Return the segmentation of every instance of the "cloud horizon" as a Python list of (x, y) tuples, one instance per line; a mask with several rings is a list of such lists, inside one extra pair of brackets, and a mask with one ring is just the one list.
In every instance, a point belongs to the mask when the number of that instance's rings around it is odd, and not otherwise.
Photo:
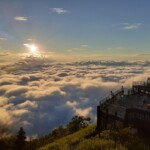
[(89, 116), (92, 118), (92, 122), (96, 122), (96, 107), (99, 103), (100, 100), (109, 94), (111, 90), (116, 90), (123, 85), (126, 87), (130, 87), (133, 81), (138, 80), (144, 80), (148, 75), (150, 71), (149, 62), (141, 62), (137, 61), (133, 62), (123, 61), (89, 61), (67, 62), (59, 63), (61, 62), (46, 62), (48, 61), (41, 62), (41, 60), (26, 59), (22, 59), (21, 62), (16, 63), (11, 65), (3, 66), (0, 72), (1, 77), (0, 82), (0, 125), (4, 126), (10, 129), (15, 132), (19, 129), (16, 129), (16, 123), (18, 127), (22, 126), (25, 128), (27, 135), (36, 135), (40, 136), (48, 133), (52, 130), (60, 125), (64, 125), (68, 123), (74, 115), (78, 115)]

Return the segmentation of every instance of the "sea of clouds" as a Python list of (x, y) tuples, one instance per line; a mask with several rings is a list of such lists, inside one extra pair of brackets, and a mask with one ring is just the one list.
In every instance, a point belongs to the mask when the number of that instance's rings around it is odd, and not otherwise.
[(15, 133), (19, 127), (23, 127), (28, 135), (36, 135), (40, 136), (46, 134), (48, 134), (51, 130), (60, 125), (64, 125), (68, 123), (74, 115), (90, 116), (92, 118), (92, 122), (96, 122), (96, 107), (101, 99), (109, 95), (110, 91), (114, 91), (122, 87), (122, 85), (126, 87), (131, 87), (133, 81), (138, 80), (145, 80), (148, 76), (150, 72), (150, 62), (146, 61), (136, 61), (132, 62), (124, 61), (92, 61), (66, 62), (62, 63), (54, 62), (47, 62), (37, 58), (27, 58), (18, 61), (15, 63), (0, 66), (0, 127), (3, 128), (4, 127)]

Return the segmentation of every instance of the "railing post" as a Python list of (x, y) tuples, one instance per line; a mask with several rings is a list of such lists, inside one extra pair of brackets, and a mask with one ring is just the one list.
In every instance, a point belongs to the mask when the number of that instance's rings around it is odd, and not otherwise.
[(106, 109), (105, 122), (105, 129), (107, 129), (108, 119), (108, 108)]
[(128, 127), (128, 110), (126, 109), (124, 120), (124, 127)]
[(117, 111), (115, 112), (114, 125), (114, 129), (116, 129), (116, 125), (117, 115)]
[(100, 106), (101, 105), (97, 106), (97, 125), (96, 129), (100, 135), (100, 131), (101, 127), (100, 129), (101, 123), (101, 113)]
[(122, 86), (121, 90), (121, 94), (124, 95), (124, 87)]

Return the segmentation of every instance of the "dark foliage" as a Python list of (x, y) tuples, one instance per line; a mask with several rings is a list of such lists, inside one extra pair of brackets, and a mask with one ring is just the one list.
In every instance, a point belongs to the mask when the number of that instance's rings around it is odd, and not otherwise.
[(51, 143), (55, 141), (55, 140), (63, 137), (73, 133), (83, 128), (88, 126), (89, 125), (89, 121), (92, 120), (88, 117), (86, 118), (82, 116), (74, 116), (71, 120), (65, 127), (61, 126), (58, 126), (60, 127), (54, 129), (51, 133), (40, 138), (32, 141), (31, 146), (32, 144), (32, 148), (33, 146), (35, 150), (36, 149), (45, 145), (49, 143)]
[(16, 145), (16, 150), (24, 150), (25, 148), (26, 143), (25, 138), (26, 140), (26, 134), (23, 128), (21, 127), (18, 132), (17, 136)]
[(91, 120), (88, 116), (87, 118), (80, 116), (74, 116), (68, 124), (64, 127), (62, 126), (58, 126), (60, 127), (56, 128), (50, 133), (44, 136), (37, 139), (35, 139), (31, 141), (26, 141), (26, 134), (23, 128), (21, 127), (18, 132), (17, 135), (17, 136), (6, 138), (4, 138), (0, 139), (0, 150), (35, 150), (49, 143), (51, 143), (55, 141), (55, 140), (63, 137), (73, 133), (83, 128), (88, 126), (90, 120)]
[(11, 136), (13, 137), (9, 137), (1, 138), (0, 141), (0, 150), (15, 150), (15, 147), (16, 137)]
[(83, 128), (88, 126), (89, 122), (91, 119), (88, 117), (86, 118), (82, 116), (74, 116), (67, 126), (67, 130), (68, 129), (70, 133), (73, 133)]

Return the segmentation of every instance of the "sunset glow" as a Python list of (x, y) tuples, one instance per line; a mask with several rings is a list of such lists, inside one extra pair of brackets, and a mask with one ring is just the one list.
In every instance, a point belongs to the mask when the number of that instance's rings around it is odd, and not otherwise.
[(38, 47), (36, 45), (32, 44), (24, 44), (24, 46), (26, 46), (29, 50), (32, 55), (36, 54)]
[[(86, 142), (83, 139), (76, 143), (66, 140), (68, 144), (73, 143), (73, 146), (64, 144), (64, 148), (80, 149), (83, 145), (76, 145), (81, 142), (85, 143), (89, 140), (93, 145), (95, 138), (99, 138), (100, 129), (115, 129), (114, 133), (119, 137), (125, 122), (132, 127), (138, 125), (137, 120), (141, 119), (144, 123), (139, 123), (143, 128), (145, 127), (145, 116), (139, 115), (135, 120), (136, 124), (132, 124), (132, 114), (126, 114), (126, 110), (135, 109), (149, 109), (148, 128), (150, 130), (150, 59), (150, 21), (149, 17), (150, 11), (150, 0), (121, 0), (43, 0), (0, 0), (0, 150), (5, 149), (15, 149), (15, 140), (20, 127), (24, 129), (27, 139), (24, 143), (26, 143), (24, 150), (33, 149), (42, 149), (37, 146), (41, 146), (49, 141), (51, 142), (62, 136), (64, 137), (76, 132), (73, 128), (78, 129), (81, 127), (78, 122), (72, 118), (76, 116), (91, 118), (90, 123), (94, 128), (97, 123), (96, 130), (90, 129), (90, 136), (85, 137)], [(138, 148), (133, 137), (135, 135), (138, 141), (137, 132), (133, 130), (134, 134), (129, 135), (133, 141), (129, 139), (124, 142), (115, 140), (113, 136), (111, 144), (114, 148), (114, 144), (124, 149), (121, 144), (130, 146), (132, 144)], [(6, 136), (12, 136), (12, 142), (8, 139), (1, 140)], [(63, 149), (63, 145), (59, 143), (60, 149)], [(2, 143), (7, 146), (7, 148), (2, 147)], [(126, 118), (126, 116), (131, 116), (131, 118)], [(150, 143), (146, 138), (146, 143)], [(81, 149), (90, 149), (86, 144), (87, 148)], [(72, 125), (73, 120), (76, 124)], [(39, 139), (42, 139), (40, 144)], [(97, 135), (95, 131), (99, 132)], [(120, 121), (123, 123), (121, 126)], [(14, 144), (8, 145), (14, 142)], [(111, 149), (110, 147), (105, 149)], [(75, 138), (80, 139), (80, 137)]]

